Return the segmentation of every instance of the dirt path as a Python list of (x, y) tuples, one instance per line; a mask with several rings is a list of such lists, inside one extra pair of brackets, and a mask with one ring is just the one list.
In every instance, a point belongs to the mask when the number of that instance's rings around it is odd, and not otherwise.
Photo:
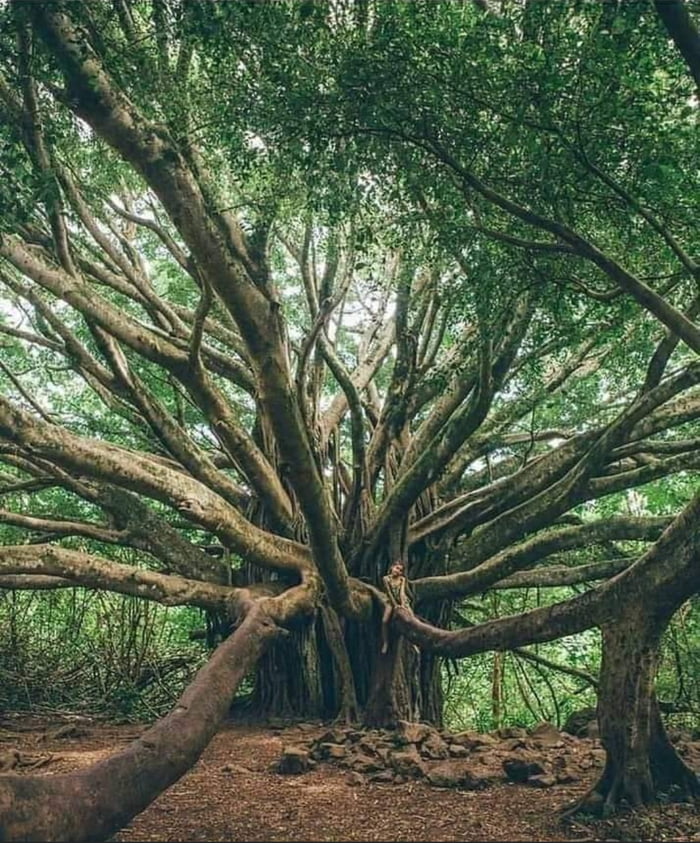
[[(271, 770), (284, 744), (312, 738), (322, 730), (295, 727), (277, 730), (230, 724), (220, 731), (195, 767), (112, 839), (115, 841), (417, 841), (511, 841), (700, 840), (700, 814), (691, 806), (670, 805), (609, 822), (562, 824), (556, 810), (583, 792), (589, 781), (541, 790), (514, 784), (499, 784), (485, 791), (440, 790), (421, 782), (400, 784), (354, 783), (344, 770), (324, 764), (299, 776), (283, 776)], [(36, 770), (49, 775), (92, 763), (139, 735), (137, 726), (79, 726), (75, 734), (49, 737), (59, 724), (37, 721), (0, 732), (0, 748), (15, 747), (30, 757), (51, 754), (51, 762)]]

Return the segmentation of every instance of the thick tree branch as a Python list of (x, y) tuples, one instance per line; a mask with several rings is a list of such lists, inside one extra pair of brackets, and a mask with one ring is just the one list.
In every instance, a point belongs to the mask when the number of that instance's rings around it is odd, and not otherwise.
[[(474, 567), (467, 552), (463, 555), (464, 563), (472, 569), (444, 576), (422, 578), (412, 582), (418, 600), (432, 600), (458, 597), (486, 590), (523, 568), (530, 566), (552, 554), (597, 543), (606, 543), (613, 540), (656, 540), (669, 523), (671, 518), (618, 518), (550, 531), (509, 548)], [(548, 569), (543, 569), (542, 576), (546, 575)], [(537, 572), (526, 572), (531, 575)]]
[[(3, 836), (7, 842), (34, 839), (80, 843), (108, 838), (154, 800), (156, 796), (180, 778), (195, 762), (216, 732), (228, 711), (235, 690), (264, 651), (280, 632), (261, 607), (253, 606), (240, 626), (215, 652), (207, 664), (202, 668), (169, 714), (118, 753), (84, 770), (50, 776), (0, 776), (0, 815), (3, 819)], [(94, 794), (111, 794), (110, 800), (96, 799)]]
[(691, 17), (685, 0), (653, 0), (658, 15), (684, 60), (699, 90), (700, 90), (700, 34)]
[(603, 585), (567, 601), (527, 612), (491, 621), (455, 632), (439, 629), (417, 618), (409, 609), (399, 609), (395, 611), (396, 625), (411, 641), (432, 652), (455, 659), (490, 650), (505, 650), (556, 639), (607, 623), (615, 617), (620, 605), (629, 605), (634, 601), (666, 615), (673, 612), (691, 595), (700, 589), (700, 494), (698, 494), (670, 524), (656, 543), (632, 565)]
[(358, 610), (351, 598), (346, 571), (339, 551), (336, 526), (325, 484), (317, 466), (291, 382), (285, 342), (286, 333), (277, 298), (270, 284), (266, 267), (252, 256), (240, 225), (229, 212), (218, 209), (213, 189), (200, 168), (195, 173), (165, 127), (145, 119), (108, 75), (101, 62), (62, 7), (42, 5), (32, 7), (36, 27), (63, 68), (73, 108), (93, 129), (142, 175), (160, 199), (202, 271), (233, 316), (255, 364), (261, 403), (266, 410), (282, 456), (290, 467), (290, 478), (307, 524), (313, 556), (322, 573), (331, 603), (343, 614), (353, 614)]
[(183, 605), (194, 605), (203, 608), (224, 610), (234, 616), (240, 613), (251, 599), (251, 593), (246, 589), (237, 589), (209, 583), (205, 583), (137, 568), (93, 555), (49, 544), (0, 546), (0, 575), (38, 575), (56, 577), (69, 580), (78, 585), (132, 595), (170, 606)]
[(201, 483), (181, 473), (168, 468), (140, 453), (82, 437), (35, 420), (0, 397), (0, 436), (19, 445), (33, 454), (65, 468), (99, 480), (117, 484), (173, 506), (189, 519), (218, 535), (235, 551), (261, 565), (297, 570), (309, 565), (305, 548), (292, 542), (269, 534), (251, 524), (233, 507)]

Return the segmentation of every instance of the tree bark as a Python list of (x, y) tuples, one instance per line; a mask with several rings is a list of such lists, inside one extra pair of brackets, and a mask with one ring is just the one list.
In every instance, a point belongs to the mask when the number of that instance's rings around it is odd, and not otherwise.
[(260, 607), (253, 607), (237, 630), (215, 652), (169, 714), (120, 752), (84, 770), (51, 776), (20, 776), (11, 774), (0, 776), (0, 841), (94, 841), (106, 839), (146, 807), (164, 790), (180, 778), (196, 761), (215, 733), (227, 713), (235, 689), (268, 644), (280, 631)]
[(257, 664), (250, 709), (259, 717), (311, 719), (319, 718), (364, 724), (373, 727), (394, 726), (399, 719), (427, 721), (439, 726), (442, 722), (442, 694), (439, 658), (429, 653), (417, 653), (412, 645), (394, 632), (390, 632), (390, 647), (387, 654), (381, 655), (380, 637), (374, 624), (342, 621), (330, 607), (322, 607), (318, 615), (310, 624), (294, 629), (289, 637), (274, 643)]
[(700, 788), (696, 774), (685, 765), (668, 738), (659, 711), (654, 689), (660, 638), (666, 625), (666, 619), (660, 620), (650, 607), (636, 605), (633, 611), (627, 610), (615, 621), (603, 627), (603, 656), (598, 694), (598, 717), (602, 742), (607, 754), (606, 765), (600, 779), (575, 808), (610, 816), (622, 803), (637, 807), (654, 802), (661, 793), (667, 793), (677, 799), (686, 799), (700, 795)]

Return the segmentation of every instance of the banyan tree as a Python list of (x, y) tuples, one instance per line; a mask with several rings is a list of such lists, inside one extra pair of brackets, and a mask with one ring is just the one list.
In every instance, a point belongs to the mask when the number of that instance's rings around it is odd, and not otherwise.
[[(666, 737), (653, 688), (659, 642), (674, 613), (698, 591), (700, 416), (697, 112), (700, 36), (685, 3), (405, 2), (362, 0), (197, 3), (184, 0), (4, 3), (0, 9), (0, 444), (3, 544), (0, 548), (0, 588), (9, 589), (91, 588), (205, 609), (222, 641), (169, 715), (116, 755), (78, 774), (0, 776), (0, 839), (100, 840), (134, 816), (193, 764), (228, 712), (240, 681), (250, 677), (257, 712), (388, 725), (400, 718), (442, 721), (442, 660), (525, 647), (598, 627), (604, 647), (597, 708), (608, 764), (585, 805), (644, 804), (671, 787), (696, 796), (699, 784)], [(380, 653), (381, 577), (397, 558), (405, 562), (414, 605), (394, 613), (389, 651)], [(469, 607), (485, 592), (540, 588), (543, 606), (486, 621)], [(670, 482), (675, 493), (657, 508), (648, 492)]]

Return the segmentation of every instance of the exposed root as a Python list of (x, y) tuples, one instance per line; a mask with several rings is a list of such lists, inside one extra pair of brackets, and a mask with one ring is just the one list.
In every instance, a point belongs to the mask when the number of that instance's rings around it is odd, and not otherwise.
[(560, 812), (560, 818), (565, 820), (580, 814), (586, 814), (604, 819), (609, 818), (623, 808), (634, 809), (653, 804), (663, 799), (675, 802), (697, 803), (700, 796), (700, 779), (689, 769), (689, 776), (681, 782), (674, 783), (667, 791), (655, 790), (643, 781), (628, 781), (623, 775), (616, 776), (609, 784), (604, 776), (581, 797), (563, 807)]
[(595, 816), (601, 816), (604, 802), (604, 798), (598, 789), (598, 783), (587, 791), (583, 796), (564, 806), (560, 812), (561, 819), (568, 819), (579, 814), (589, 814)]

